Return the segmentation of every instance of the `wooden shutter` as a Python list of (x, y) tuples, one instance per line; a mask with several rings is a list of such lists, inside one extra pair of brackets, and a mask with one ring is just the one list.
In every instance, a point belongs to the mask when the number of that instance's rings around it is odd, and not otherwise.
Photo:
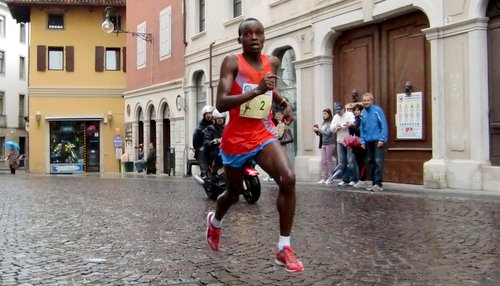
[(46, 69), (46, 60), (47, 56), (46, 51), (46, 46), (44, 45), (38, 45), (37, 48), (37, 71), (45, 71)]
[(120, 49), (116, 49), (116, 69), (118, 72), (121, 68), (120, 61), (121, 56), (120, 53)]
[(96, 46), (95, 51), (96, 51), (95, 58), (95, 71), (98, 72), (103, 72), (104, 70), (104, 47), (100, 46)]
[(69, 72), (74, 72), (74, 47), (72, 46), (67, 46), (65, 47), (66, 51), (66, 71)]
[(122, 51), (123, 57), (122, 55), (123, 60), (122, 61), (123, 63), (122, 68), (123, 72), (126, 72), (126, 47), (122, 47)]

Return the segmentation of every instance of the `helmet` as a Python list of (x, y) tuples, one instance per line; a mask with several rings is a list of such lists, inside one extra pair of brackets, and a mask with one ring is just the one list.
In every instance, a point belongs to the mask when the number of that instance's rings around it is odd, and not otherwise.
[(204, 115), (206, 113), (211, 113), (216, 109), (213, 106), (207, 105), (203, 107), (202, 110), (202, 114)]
[(226, 112), (221, 113), (217, 110), (214, 110), (213, 113), (213, 117), (214, 119), (223, 118), (225, 119), (227, 115)]

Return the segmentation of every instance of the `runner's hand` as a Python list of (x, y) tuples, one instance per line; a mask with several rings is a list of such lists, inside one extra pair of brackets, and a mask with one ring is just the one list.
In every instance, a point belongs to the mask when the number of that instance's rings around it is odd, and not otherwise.
[(265, 93), (270, 90), (273, 90), (275, 86), (276, 80), (279, 78), (275, 75), (270, 73), (267, 73), (260, 81), (257, 87), (256, 86), (257, 95), (260, 95)]

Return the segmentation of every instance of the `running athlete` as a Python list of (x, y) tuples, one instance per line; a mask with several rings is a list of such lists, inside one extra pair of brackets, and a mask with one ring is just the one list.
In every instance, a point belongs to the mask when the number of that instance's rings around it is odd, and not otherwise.
[(229, 111), (230, 119), (223, 133), (220, 152), (222, 159), (227, 180), (227, 189), (217, 200), (215, 212), (209, 212), (207, 216), (207, 228), (206, 235), (209, 246), (217, 252), (221, 247), (220, 230), (223, 217), (232, 205), (238, 201), (244, 175), (244, 166), (248, 160), (253, 159), (275, 180), (279, 187), (279, 193), (277, 197), (277, 207), (279, 214), (280, 235), (276, 251), (276, 263), (285, 266), (288, 272), (298, 272), (304, 269), (303, 263), (296, 258), (294, 250), (290, 247), (290, 237), (296, 204), (295, 187), (295, 174), (291, 168), (287, 155), (277, 139), (277, 132), (272, 119), (271, 106), (273, 102), (281, 105), (284, 109), (284, 124), (290, 124), (293, 119), (293, 112), (291, 106), (285, 98), (280, 95), (275, 87), (277, 78), (276, 74), (281, 62), (278, 58), (261, 54), (265, 40), (263, 24), (255, 18), (247, 18), (240, 23), (238, 30), (238, 43), (242, 45), (243, 52), (239, 54), (226, 56), (221, 66), (220, 77), (218, 85), (216, 107), (221, 112)]

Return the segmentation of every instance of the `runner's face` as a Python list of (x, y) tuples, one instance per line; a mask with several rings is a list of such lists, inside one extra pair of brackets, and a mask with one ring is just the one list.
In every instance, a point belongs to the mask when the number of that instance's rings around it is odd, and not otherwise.
[(238, 38), (238, 42), (242, 45), (243, 51), (247, 53), (260, 53), (263, 47), (263, 44), (265, 40), (264, 29), (261, 23), (257, 21), (249, 21), (243, 24), (241, 36)]

